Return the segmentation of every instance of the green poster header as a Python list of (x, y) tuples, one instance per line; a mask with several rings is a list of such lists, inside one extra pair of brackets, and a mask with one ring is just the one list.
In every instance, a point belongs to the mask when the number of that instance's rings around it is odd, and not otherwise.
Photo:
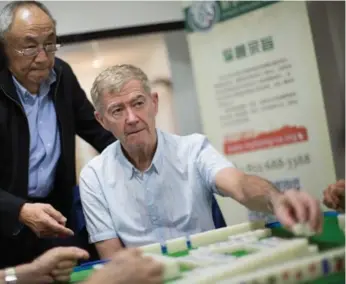
[(184, 9), (185, 19), (185, 28), (187, 32), (191, 32), (206, 31), (211, 29), (213, 25), (239, 16), (244, 14), (273, 4), (280, 1), (198, 1), (196, 2), (192, 2), (192, 5)]

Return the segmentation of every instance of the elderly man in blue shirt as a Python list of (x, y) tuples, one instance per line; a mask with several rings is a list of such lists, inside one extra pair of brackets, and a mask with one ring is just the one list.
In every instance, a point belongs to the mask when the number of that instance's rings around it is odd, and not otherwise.
[(291, 228), (297, 223), (308, 223), (315, 232), (320, 231), (322, 224), (322, 213), (318, 201), (305, 192), (294, 189), (281, 193), (268, 181), (259, 177), (246, 174), (236, 168), (212, 146), (204, 135), (196, 134), (181, 136), (166, 133), (156, 128), (155, 119), (158, 109), (158, 94), (151, 92), (147, 76), (139, 68), (129, 65), (117, 65), (104, 70), (95, 80), (91, 92), (96, 111), (95, 116), (100, 123), (118, 139), (85, 166), (80, 175), (80, 186), (82, 202), (91, 243), (94, 243), (101, 258), (108, 258), (116, 251), (122, 248), (122, 243), (128, 247), (144, 245), (209, 230), (214, 228), (211, 209), (212, 196), (214, 193), (232, 198), (252, 210), (273, 213), (284, 226)]
[(1, 58), (6, 60), (0, 71), (0, 268), (19, 264), (31, 261), (45, 250), (57, 245), (75, 244), (70, 237), (74, 234), (70, 219), (73, 197), (73, 189), (76, 185), (75, 158), (75, 138), (77, 134), (100, 151), (116, 140), (114, 136), (100, 125), (94, 117), (94, 108), (87, 98), (71, 68), (66, 62), (55, 57), (55, 53), (58, 49), (55, 20), (45, 6), (37, 1), (8, 2), (0, 12), (0, 42), (3, 53)]

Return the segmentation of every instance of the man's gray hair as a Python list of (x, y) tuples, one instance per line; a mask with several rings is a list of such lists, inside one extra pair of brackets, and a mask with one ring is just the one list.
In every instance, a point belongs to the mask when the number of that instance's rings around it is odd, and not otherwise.
[(141, 82), (144, 92), (150, 95), (151, 91), (150, 84), (147, 75), (139, 68), (135, 66), (128, 64), (122, 64), (109, 67), (100, 73), (96, 78), (92, 86), (91, 91), (91, 97), (94, 104), (95, 108), (98, 112), (102, 112), (102, 106), (101, 99), (105, 92), (112, 93), (119, 93), (125, 84), (132, 80), (137, 80)]
[(35, 6), (37, 7), (47, 14), (51, 19), (54, 24), (54, 26), (56, 26), (56, 22), (52, 15), (46, 6), (40, 2), (36, 1), (14, 1), (5, 5), (5, 7), (1, 10), (0, 15), (0, 40), (3, 41), (5, 37), (5, 35), (11, 28), (13, 21), (14, 15), (17, 9), (21, 7), (28, 6)]

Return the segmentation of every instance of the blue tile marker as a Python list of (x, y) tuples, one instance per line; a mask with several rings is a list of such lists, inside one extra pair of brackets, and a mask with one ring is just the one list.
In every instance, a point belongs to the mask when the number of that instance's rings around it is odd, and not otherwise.
[(189, 236), (187, 236), (186, 239), (186, 244), (189, 251), (190, 249), (191, 251), (192, 247), (191, 241)]
[(94, 265), (101, 264), (105, 264), (109, 262), (109, 260), (98, 260), (96, 261), (88, 262), (84, 263), (79, 266), (74, 268), (74, 272), (75, 272), (91, 269)]
[(324, 275), (325, 275), (329, 274), (330, 270), (329, 263), (327, 259), (323, 259), (321, 263), (322, 265), (322, 270)]
[(280, 222), (273, 222), (265, 224), (265, 227), (270, 228), (276, 228), (281, 227), (281, 226)]
[(161, 244), (161, 253), (163, 254), (167, 254), (167, 246), (165, 244)]

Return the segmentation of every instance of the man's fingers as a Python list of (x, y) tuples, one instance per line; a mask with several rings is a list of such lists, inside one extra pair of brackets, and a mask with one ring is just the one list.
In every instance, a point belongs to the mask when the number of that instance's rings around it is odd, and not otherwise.
[(291, 206), (287, 204), (287, 206), (280, 206), (280, 207), (276, 213), (276, 214), (279, 218), (279, 222), (285, 227), (289, 229), (290, 229), (295, 225), (297, 221), (294, 214), (294, 210)]
[(339, 188), (343, 188), (345, 191), (345, 180), (338, 180), (335, 184), (335, 186)]
[(339, 198), (344, 197), (345, 195), (345, 188), (343, 187), (337, 187), (336, 185), (336, 187), (332, 189), (332, 194), (333, 194)]
[(332, 209), (336, 209), (337, 205), (337, 199), (332, 193), (332, 189), (329, 189), (324, 192), (324, 198), (323, 202), (327, 207)]
[(62, 270), (72, 268), (76, 266), (77, 264), (77, 260), (64, 260), (60, 262), (59, 262), (56, 267), (58, 269)]
[(162, 275), (164, 270), (164, 266), (160, 263), (159, 263), (156, 261), (151, 261), (153, 262), (152, 264), (151, 273), (152, 275), (156, 275), (160, 276)]
[(71, 230), (58, 223), (56, 220), (47, 215), (46, 219), (45, 217), (45, 222), (48, 227), (53, 231), (52, 234), (53, 235), (74, 236), (74, 232)]
[(299, 196), (299, 198), (304, 207), (307, 208), (308, 213), (307, 220), (310, 224), (311, 228), (315, 231), (321, 231), (322, 221), (322, 214), (320, 209), (319, 202), (311, 197), (306, 193), (305, 192), (301, 192)]
[(66, 274), (68, 275), (59, 275), (55, 277), (55, 281), (65, 283), (70, 281), (70, 276), (71, 278), (70, 274)]
[(60, 247), (55, 249), (57, 250), (56, 252), (58, 256), (58, 258), (60, 262), (70, 260), (70, 261), (82, 259), (88, 259), (89, 257), (89, 256), (88, 252), (82, 249), (75, 247)]
[(60, 277), (64, 277), (67, 276), (69, 277), (72, 273), (73, 271), (73, 267), (69, 267), (71, 268), (59, 269), (53, 269), (53, 271), (51, 273), (52, 276), (56, 279)]
[(304, 205), (296, 193), (296, 192), (291, 191), (293, 192), (287, 192), (287, 196), (288, 198), (286, 202), (288, 202), (290, 206), (293, 210), (293, 212), (290, 212), (294, 214), (293, 218), (294, 217), (295, 217), (299, 223), (304, 223), (307, 221), (307, 217), (308, 213)]
[(67, 219), (58, 211), (51, 206), (52, 205), (47, 205), (44, 209), (45, 212), (58, 222), (61, 223), (65, 224)]

